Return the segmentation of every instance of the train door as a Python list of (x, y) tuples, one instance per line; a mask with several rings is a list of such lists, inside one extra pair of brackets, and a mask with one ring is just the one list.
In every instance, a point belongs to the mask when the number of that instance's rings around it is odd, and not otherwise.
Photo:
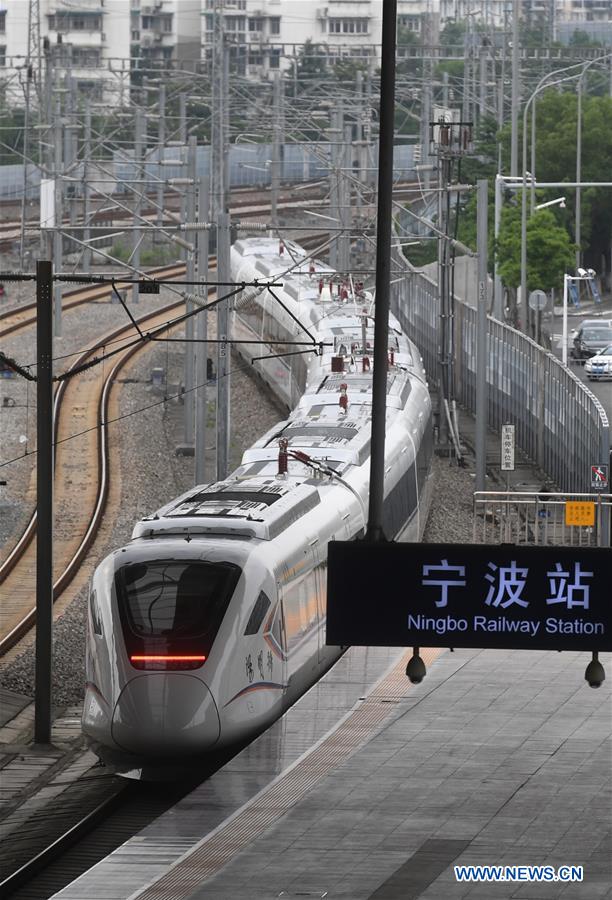
[(321, 551), (319, 538), (314, 538), (309, 543), (309, 550), (313, 567), (311, 583), (315, 596), (314, 603), (316, 609), (317, 627), (317, 667), (323, 663), (325, 656), (326, 607), (327, 573), (327, 562), (326, 553)]

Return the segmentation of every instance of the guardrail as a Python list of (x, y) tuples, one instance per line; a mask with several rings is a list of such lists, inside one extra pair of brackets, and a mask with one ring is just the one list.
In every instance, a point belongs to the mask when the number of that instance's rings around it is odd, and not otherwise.
[[(610, 446), (610, 428), (605, 410), (591, 391), (551, 353), (518, 331), (488, 316), (487, 390), (488, 396), (487, 422), (489, 427), (499, 431), (503, 423), (514, 423), (517, 446), (551, 478), (562, 491), (585, 493), (591, 490), (591, 466), (609, 462)], [(440, 313), (437, 286), (433, 280), (415, 270), (397, 250), (394, 254), (394, 269), (405, 271), (391, 286), (391, 308), (409, 335), (421, 349), (426, 369), (432, 375), (438, 371), (438, 326)], [(477, 310), (455, 298), (455, 314), (453, 320), (455, 353), (454, 378), (454, 397), (466, 409), (475, 415)]]

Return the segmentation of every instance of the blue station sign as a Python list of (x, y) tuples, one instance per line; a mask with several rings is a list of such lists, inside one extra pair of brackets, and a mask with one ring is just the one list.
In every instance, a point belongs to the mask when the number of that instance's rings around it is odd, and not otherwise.
[(543, 547), (512, 545), (371, 543), (355, 542), (330, 542), (328, 549), (327, 639), (328, 645), (415, 646), (607, 651), (612, 651), (612, 550), (603, 548)]

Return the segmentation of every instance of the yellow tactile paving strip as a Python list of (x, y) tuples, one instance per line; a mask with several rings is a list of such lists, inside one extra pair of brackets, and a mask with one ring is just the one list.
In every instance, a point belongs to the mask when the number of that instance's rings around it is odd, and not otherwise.
[[(133, 896), (134, 900), (184, 900), (204, 881), (216, 873), (238, 853), (259, 837), (293, 807), (321, 780), (373, 737), (380, 727), (396, 710), (395, 704), (381, 701), (400, 700), (410, 692), (411, 685), (405, 673), (406, 664), (412, 654), (412, 650), (405, 653), (397, 664), (375, 687), (369, 695), (340, 722), (338, 726), (238, 812), (178, 860), (167, 873)], [(445, 650), (438, 648), (421, 650), (421, 655), (426, 665), (430, 665)]]

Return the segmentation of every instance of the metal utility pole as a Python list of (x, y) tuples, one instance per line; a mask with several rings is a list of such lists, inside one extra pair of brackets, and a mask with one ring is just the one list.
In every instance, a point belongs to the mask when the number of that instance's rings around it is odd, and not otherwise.
[(83, 235), (83, 240), (86, 246), (83, 252), (82, 263), (84, 271), (88, 271), (91, 267), (92, 256), (91, 247), (89, 243), (91, 235), (90, 230), (88, 226), (90, 218), (90, 181), (89, 172), (91, 149), (91, 108), (88, 98), (85, 103), (84, 143), (83, 148), (83, 220), (85, 224)]
[(36, 744), (51, 744), (52, 663), (53, 552), (53, 388), (52, 384), (53, 352), (52, 326), (53, 322), (53, 263), (46, 260), (38, 260), (36, 269), (37, 283), (37, 529), (36, 574), (35, 714), (34, 738)]
[(365, 157), (366, 175), (367, 183), (374, 185), (375, 179), (373, 160), (372, 133), (372, 81), (374, 61), (373, 57), (369, 57), (365, 83), (365, 128), (364, 137), (366, 149)]
[[(184, 401), (184, 443), (188, 448), (194, 445), (194, 371), (195, 367), (194, 348), (194, 317), (192, 316), (185, 321), (185, 332), (184, 381), (185, 388)], [(196, 136), (190, 136), (188, 144), (187, 174), (189, 183), (185, 192), (185, 206), (186, 222), (194, 224), (196, 217), (196, 182), (197, 140)], [(191, 282), (195, 281), (195, 248), (197, 232), (192, 230), (188, 234), (188, 240), (192, 245), (192, 249), (187, 251), (186, 264), (186, 281)], [(192, 300), (186, 298), (186, 313), (190, 314), (194, 310), (195, 306)], [(192, 287), (188, 285), (187, 290), (192, 291)]]
[[(205, 459), (207, 432), (207, 382), (208, 378), (207, 311), (196, 316), (195, 332), (197, 341), (196, 346), (195, 435), (195, 483), (200, 484), (206, 481), (206, 470)], [(198, 292), (205, 304), (208, 298), (207, 284), (208, 278), (208, 256), (209, 248), (208, 231), (203, 229), (197, 232), (197, 276), (202, 285)], [(198, 221), (201, 225), (209, 220), (209, 188), (208, 179), (203, 177), (199, 180), (198, 193)]]
[[(329, 215), (336, 225), (341, 222), (341, 192), (340, 181), (341, 175), (340, 171), (341, 149), (340, 145), (342, 140), (344, 115), (342, 106), (340, 103), (338, 109), (331, 111), (329, 132), (330, 136), (330, 154), (329, 175), (330, 187), (329, 191), (330, 197)], [(330, 267), (334, 269), (340, 269), (338, 238), (331, 242), (329, 253)]]
[(429, 125), (432, 115), (432, 89), (431, 78), (426, 75), (423, 87), (423, 120), (421, 124), (421, 163), (424, 167), (423, 172), (423, 186), (425, 191), (429, 190), (431, 177), (429, 168), (430, 158), (430, 148)]
[[(51, 46), (47, 37), (45, 38), (44, 45), (45, 72), (44, 85), (44, 113), (41, 105), (41, 117), (44, 117), (44, 126), (40, 128), (39, 145), (39, 158), (45, 162), (46, 168), (46, 178), (50, 180), (55, 172), (55, 138), (52, 124), (53, 120), (53, 80), (54, 76), (53, 61), (51, 55)], [(55, 206), (55, 191), (53, 187), (53, 212), (45, 228), (41, 230), (41, 238), (40, 255), (49, 259), (53, 259), (54, 243), (52, 228), (56, 226), (57, 220)]]
[[(183, 92), (179, 96), (179, 140), (182, 146), (181, 151), (181, 160), (185, 163), (184, 149), (187, 144), (187, 94)], [(180, 200), (180, 211), (181, 220), (184, 221), (188, 218), (187, 213), (187, 200), (185, 192), (182, 192)], [(180, 246), (180, 258), (187, 261), (188, 257), (188, 253), (185, 247)]]
[[(212, 217), (216, 224), (217, 277), (220, 282), (230, 282), (230, 245), (229, 216), (226, 210), (228, 171), (226, 148), (228, 122), (227, 111), (228, 105), (227, 86), (229, 70), (229, 54), (225, 42), (223, 23), (223, 9), (221, 0), (215, 0), (214, 9), (213, 105), (212, 132), (211, 187), (210, 196)], [(229, 371), (230, 361), (228, 344), (221, 342), (217, 344), (217, 441), (216, 478), (223, 479), (227, 476), (229, 459), (230, 411)], [(217, 304), (217, 339), (221, 341), (229, 339), (229, 315), (228, 300)], [(220, 286), (221, 297), (228, 290)]]
[(367, 159), (367, 155), (364, 151), (365, 147), (364, 141), (365, 131), (364, 96), (364, 86), (363, 73), (360, 69), (356, 74), (356, 102), (357, 106), (355, 144), (357, 148), (359, 166), (358, 169), (358, 177), (361, 183), (365, 183), (366, 179)]
[(39, 0), (29, 0), (28, 11), (28, 47), (25, 65), (25, 92), (23, 142), (23, 190), (21, 216), (20, 245), (20, 269), (24, 264), (24, 254), (28, 184), (29, 180), (28, 165), (30, 125), (29, 119), (33, 84), (37, 92), (39, 115), (42, 111), (40, 88), (41, 78), (40, 51), (40, 7)]
[(158, 208), (157, 217), (157, 225), (160, 229), (163, 225), (164, 211), (164, 169), (163, 164), (166, 135), (166, 88), (164, 84), (160, 84), (158, 98), (158, 111), (159, 115), (158, 124), (158, 167), (157, 204)]
[(179, 139), (183, 144), (187, 144), (187, 93), (183, 92), (179, 96)]
[(225, 39), (223, 27), (223, 14), (221, 0), (215, 0), (214, 13), (214, 49), (212, 79), (213, 107), (211, 144), (210, 191), (211, 218), (216, 222), (218, 213), (225, 209), (225, 176), (226, 168), (224, 164), (225, 128), (225, 114), (224, 110), (225, 100)]
[(487, 370), (487, 326), (488, 290), (488, 184), (486, 179), (480, 179), (477, 188), (477, 236), (478, 270), (477, 329), (476, 366), (476, 438), (475, 442), (476, 460), (476, 473), (475, 487), (476, 491), (485, 491), (486, 469), (487, 392), (486, 374)]
[(338, 236), (338, 267), (341, 272), (348, 273), (350, 268), (351, 238), (350, 232), (352, 219), (351, 202), (351, 181), (350, 176), (352, 172), (352, 129), (351, 125), (345, 125), (343, 133), (343, 138), (339, 186), (339, 213), (340, 223), (343, 230)]
[[(67, 77), (68, 87), (67, 96), (66, 123), (64, 133), (64, 172), (67, 177), (73, 171), (73, 177), (78, 148), (77, 119), (76, 80), (72, 77)], [(74, 234), (72, 230), (77, 223), (77, 209), (76, 188), (73, 181), (71, 185), (66, 181), (65, 193), (67, 197), (67, 203), (69, 214), (70, 234)], [(72, 252), (75, 245), (69, 239), (67, 245), (68, 253)]]
[(278, 205), (280, 185), (280, 167), (281, 163), (280, 154), (280, 73), (275, 71), (273, 85), (273, 133), (271, 167), (270, 173), (271, 177), (271, 225), (278, 227), (279, 223), (278, 218)]
[[(142, 196), (144, 188), (143, 169), (144, 118), (142, 107), (136, 107), (135, 118), (134, 163), (135, 163), (136, 197), (134, 211), (134, 223), (133, 250), (131, 258), (131, 264), (137, 271), (140, 267), (140, 248), (142, 240), (141, 228)], [(139, 286), (137, 280), (132, 286), (132, 298), (134, 303), (139, 302)]]
[(487, 113), (487, 89), (488, 69), (487, 50), (485, 46), (481, 46), (480, 51), (480, 69), (479, 76), (480, 82), (479, 89), (479, 120), (481, 123)]
[[(470, 29), (471, 21), (468, 17), (466, 31), (464, 37), (464, 60), (462, 89), (463, 91), (461, 116), (463, 121), (470, 119), (470, 100), (469, 96), (470, 86), (470, 77), (471, 55), (472, 51), (471, 42), (471, 33)], [(431, 121), (431, 115), (428, 116), (427, 122)]]
[(445, 443), (448, 437), (448, 431), (445, 413), (445, 406), (451, 396), (452, 366), (453, 361), (452, 340), (453, 321), (451, 311), (450, 282), (450, 255), (449, 228), (449, 212), (450, 199), (449, 186), (451, 178), (451, 157), (440, 152), (439, 163), (438, 227), (443, 234), (438, 240), (438, 286), (440, 310), (440, 348), (438, 394), (439, 402), (439, 431), (441, 443)]
[(520, 49), (519, 45), (520, 33), (520, 0), (513, 0), (512, 9), (512, 85), (511, 108), (511, 147), (510, 176), (518, 176), (518, 132), (520, 89)]
[[(53, 147), (54, 161), (53, 165), (54, 179), (54, 208), (53, 253), (53, 263), (56, 270), (61, 272), (63, 259), (63, 237), (62, 233), (63, 221), (63, 183), (61, 175), (62, 165), (63, 135), (62, 130), (64, 124), (61, 117), (61, 107), (60, 100), (56, 101), (53, 134)], [(59, 282), (54, 285), (54, 333), (57, 338), (62, 336), (62, 287)]]
[[(230, 321), (229, 302), (227, 298), (217, 305), (217, 365), (217, 479), (222, 480), (227, 476), (229, 468), (230, 407), (230, 345), (224, 342), (230, 337), (229, 330)], [(230, 265), (230, 221), (228, 212), (219, 212), (217, 219), (217, 263), (218, 281), (227, 283), (231, 280)], [(221, 296), (229, 290), (221, 285), (218, 289)]]
[(385, 0), (382, 12), (382, 60), (381, 71), (378, 192), (376, 270), (376, 291), (374, 357), (372, 392), (372, 417), (369, 506), (366, 538), (371, 541), (384, 541), (383, 518), (385, 454), (386, 408), (388, 362), (388, 325), (390, 296), (394, 128), (397, 0)]
[[(449, 108), (449, 73), (446, 71), (443, 72), (442, 104), (444, 108)], [(425, 119), (429, 122), (430, 116)]]
[[(498, 102), (498, 131), (502, 129), (504, 124), (505, 104), (505, 87), (504, 83), (505, 79), (506, 59), (506, 44), (505, 37), (507, 30), (507, 11), (505, 8), (504, 13), (504, 39), (502, 42), (502, 53), (500, 71), (500, 76)], [(500, 140), (498, 150), (498, 173), (502, 172), (502, 144)]]

